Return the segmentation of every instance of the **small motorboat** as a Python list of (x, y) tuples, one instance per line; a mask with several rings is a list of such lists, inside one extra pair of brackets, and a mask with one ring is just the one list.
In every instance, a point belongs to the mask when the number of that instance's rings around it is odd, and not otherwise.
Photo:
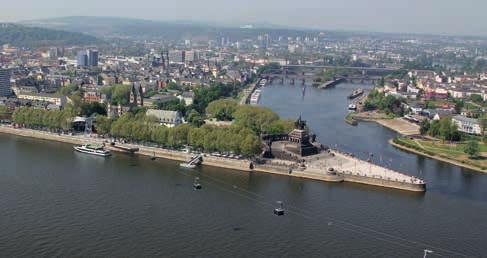
[(196, 177), (193, 184), (193, 188), (196, 190), (202, 189), (202, 186), (199, 182), (199, 177)]
[(281, 216), (285, 214), (285, 211), (283, 207), (283, 202), (281, 201), (276, 202), (279, 204), (279, 207), (274, 209), (274, 214), (277, 216)]

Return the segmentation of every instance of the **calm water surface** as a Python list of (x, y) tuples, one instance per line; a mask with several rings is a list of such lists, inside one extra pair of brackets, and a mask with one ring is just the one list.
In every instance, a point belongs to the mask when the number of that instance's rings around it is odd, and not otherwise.
[[(151, 161), (147, 158), (117, 154), (107, 159), (75, 153), (70, 145), (4, 135), (0, 135), (0, 254), (4, 257), (22, 256), (37, 257), (69, 256), (181, 256), (322, 257), (326, 256), (357, 257), (421, 257), (425, 248), (434, 250), (436, 255), (450, 257), (473, 256), (487, 256), (487, 176), (397, 150), (387, 144), (387, 140), (396, 134), (373, 123), (363, 123), (356, 127), (347, 126), (343, 121), (347, 105), (346, 95), (358, 86), (343, 84), (331, 90), (321, 91), (308, 87), (304, 102), (300, 96), (301, 89), (297, 86), (271, 86), (264, 89), (262, 105), (271, 107), (283, 117), (294, 119), (301, 114), (322, 142), (365, 158), (370, 151), (377, 157), (382, 156), (384, 164), (409, 174), (422, 176), (429, 181), (428, 193), (419, 194), (352, 184), (334, 184), (278, 176), (205, 167), (194, 170), (181, 169), (177, 162), (163, 160)], [(288, 210), (287, 216), (277, 217), (271, 214), (277, 200), (283, 200)], [(203, 189), (197, 192), (191, 188), (195, 176), (200, 176)]]

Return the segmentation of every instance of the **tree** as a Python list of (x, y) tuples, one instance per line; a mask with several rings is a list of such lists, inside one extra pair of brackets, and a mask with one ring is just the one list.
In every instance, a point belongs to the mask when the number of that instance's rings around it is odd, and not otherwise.
[(425, 135), (429, 130), (431, 125), (429, 121), (426, 119), (425, 119), (421, 121), (420, 126), (420, 133), (421, 135)]
[(242, 143), (241, 151), (244, 156), (249, 157), (250, 157), (257, 154), (261, 151), (261, 143), (258, 137), (253, 135), (249, 135), (245, 137)]
[(479, 143), (475, 140), (472, 140), (468, 141), (464, 148), (464, 152), (469, 155), (469, 158), (474, 158), (478, 157), (480, 151), (479, 148)]
[(89, 102), (82, 102), (80, 106), (80, 115), (85, 116), (91, 116), (92, 114), (107, 115), (106, 105), (95, 102), (87, 103)]
[(237, 109), (238, 103), (238, 102), (232, 99), (222, 99), (211, 102), (206, 109), (206, 112), (209, 117), (215, 118), (220, 121), (229, 121), (233, 120), (233, 115)]
[(192, 109), (188, 114), (187, 112), (186, 118), (189, 123), (195, 127), (199, 127), (203, 125), (205, 123), (202, 117), (196, 110)]
[(113, 120), (107, 117), (102, 115), (98, 115), (97, 117), (96, 115), (96, 121), (95, 128), (99, 135), (100, 134), (105, 135), (109, 133), (110, 133)]
[(184, 116), (186, 112), (186, 106), (184, 100), (183, 100), (176, 99), (165, 102), (157, 102), (157, 105), (158, 109), (174, 111), (178, 111)]
[(477, 94), (474, 94), (470, 95), (470, 97), (471, 101), (475, 103), (480, 103), (480, 105), (483, 101), (483, 99), (481, 95)]
[(279, 116), (271, 110), (267, 108), (247, 105), (239, 106), (234, 114), (235, 120), (236, 125), (242, 126), (250, 129), (254, 131), (256, 135), (260, 135), (264, 128), (273, 122), (279, 119)]
[(462, 100), (455, 102), (455, 106), (454, 108), (456, 113), (459, 114), (460, 114), (464, 106), (464, 101)]
[(128, 85), (113, 85), (110, 89), (111, 94), (107, 94), (111, 96), (111, 100), (112, 104), (116, 105), (118, 104), (123, 105), (127, 105), (129, 102), (130, 93), (131, 87)]
[(482, 138), (486, 138), (487, 128), (487, 115), (486, 117), (485, 115), (480, 118), (479, 117), (479, 122), (481, 130), (481, 135), (484, 137)]
[(287, 134), (291, 132), (294, 128), (294, 121), (290, 120), (276, 120), (264, 126), (264, 130), (266, 134)]

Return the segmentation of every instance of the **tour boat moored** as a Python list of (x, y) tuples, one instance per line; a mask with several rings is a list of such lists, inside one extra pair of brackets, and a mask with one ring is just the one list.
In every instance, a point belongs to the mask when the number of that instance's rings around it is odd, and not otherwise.
[(107, 150), (105, 150), (103, 145), (99, 144), (85, 144), (87, 145), (75, 146), (74, 145), (74, 149), (79, 152), (87, 154), (89, 154), (106, 157), (111, 155), (111, 152)]

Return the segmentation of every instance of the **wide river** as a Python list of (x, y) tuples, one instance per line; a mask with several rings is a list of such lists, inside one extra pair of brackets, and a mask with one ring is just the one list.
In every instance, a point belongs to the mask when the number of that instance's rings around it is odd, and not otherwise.
[[(422, 257), (424, 249), (434, 250), (433, 256), (459, 257), (466, 256), (487, 256), (487, 176), (397, 150), (386, 142), (396, 134), (374, 123), (362, 123), (356, 127), (348, 126), (343, 120), (348, 103), (345, 97), (358, 85), (340, 84), (335, 89), (319, 90), (308, 87), (303, 101), (300, 86), (279, 85), (264, 88), (261, 104), (270, 107), (285, 118), (296, 119), (301, 113), (321, 142), (365, 158), (372, 152), (377, 161), (406, 173), (423, 177), (428, 181), (428, 192), (421, 194), (348, 183), (336, 184), (257, 173), (251, 173), (207, 167), (191, 170), (181, 169), (178, 163), (160, 159), (152, 162), (146, 157), (118, 154), (106, 159), (77, 153), (67, 144), (0, 135), (0, 253), (1, 257), (104, 256), (200, 256), (211, 257), (234, 256), (261, 257), (338, 257)], [(285, 216), (278, 217), (271, 214), (278, 200), (284, 201), (287, 212)], [(192, 184), (195, 177), (201, 177), (202, 190), (193, 190)]]

